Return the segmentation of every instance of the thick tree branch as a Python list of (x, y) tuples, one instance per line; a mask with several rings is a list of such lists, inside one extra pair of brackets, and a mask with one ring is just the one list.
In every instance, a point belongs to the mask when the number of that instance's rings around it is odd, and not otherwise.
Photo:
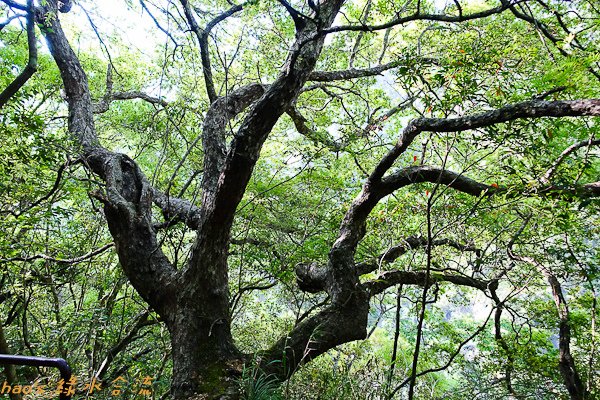
[(379, 190), (377, 193), (378, 200), (400, 188), (413, 184), (426, 182), (437, 183), (447, 186), (455, 190), (475, 196), (479, 196), (487, 193), (492, 194), (496, 188), (492, 186), (478, 182), (463, 175), (455, 172), (435, 167), (423, 166), (415, 166), (402, 169), (382, 179), (381, 184), (377, 186)]
[(38, 65), (37, 48), (35, 29), (35, 12), (33, 0), (28, 0), (27, 5), (27, 24), (26, 24), (28, 48), (28, 62), (24, 69), (0, 94), (0, 110), (7, 103), (10, 98), (16, 94), (19, 90), (33, 75), (37, 70)]
[[(182, 340), (187, 344), (191, 341), (199, 344), (194, 352), (182, 347), (174, 349), (174, 357), (186, 361), (174, 366), (174, 375), (186, 376), (188, 363), (207, 364), (204, 358), (212, 354), (223, 359), (239, 356), (231, 335), (230, 324), (231, 318), (230, 309), (227, 258), (232, 225), (236, 209), (243, 196), (263, 144), (276, 122), (297, 96), (320, 55), (324, 38), (316, 38), (317, 23), (307, 23), (306, 27), (299, 32), (289, 54), (286, 68), (266, 90), (259, 85), (252, 85), (235, 94), (241, 96), (236, 102), (231, 98), (215, 99), (216, 104), (205, 127), (204, 140), (212, 162), (217, 164), (210, 167), (204, 184), (208, 191), (203, 197), (198, 235), (187, 265), (181, 272), (181, 288), (177, 294), (178, 302), (188, 305), (177, 318), (194, 321), (195, 330), (186, 329), (179, 333), (178, 324), (174, 326), (173, 340)], [(224, 126), (231, 117), (245, 108), (259, 96), (245, 116), (232, 141), (221, 169), (219, 165), (224, 153)], [(330, 26), (344, 0), (328, 0), (320, 4), (321, 25)], [(299, 343), (310, 341), (310, 334), (302, 331), (297, 338)], [(178, 390), (187, 390), (185, 382), (180, 384), (176, 381), (173, 386)], [(280, 347), (274, 356), (280, 359), (284, 348)], [(279, 371), (283, 376), (288, 372)]]
[(313, 71), (310, 75), (308, 80), (311, 81), (324, 82), (328, 82), (340, 80), (347, 80), (380, 75), (384, 72), (395, 68), (409, 64), (409, 62), (437, 65), (439, 61), (433, 58), (421, 58), (416, 60), (399, 60), (369, 68), (358, 69), (356, 68), (350, 68), (345, 70), (325, 71)]
[(532, 100), (508, 105), (497, 109), (463, 117), (443, 119), (433, 118), (421, 118), (411, 121), (404, 130), (399, 140), (392, 150), (384, 157), (374, 170), (369, 179), (370, 183), (379, 181), (399, 155), (403, 153), (418, 135), (423, 132), (455, 132), (480, 128), (519, 119), (529, 118), (579, 116), (600, 116), (600, 99), (586, 99), (585, 100), (557, 101)]
[[(355, 307), (360, 307), (364, 301), (364, 293), (356, 289), (358, 277), (354, 259), (356, 248), (366, 231), (366, 221), (371, 211), (382, 198), (401, 187), (418, 182), (438, 182), (469, 194), (478, 196), (487, 193), (493, 193), (496, 188), (475, 181), (458, 174), (442, 170), (425, 167), (406, 168), (385, 178), (382, 178), (400, 154), (404, 152), (418, 134), (425, 131), (442, 132), (449, 132), (473, 129), (522, 118), (555, 117), (589, 115), (600, 115), (600, 100), (554, 101), (533, 100), (503, 107), (499, 109), (459, 118), (442, 119), (430, 118), (422, 118), (411, 121), (405, 129), (399, 141), (377, 166), (350, 207), (342, 222), (338, 238), (330, 250), (328, 266), (324, 273), (327, 284), (326, 289), (335, 305), (337, 301), (352, 301)], [(592, 184), (585, 187), (586, 192), (600, 190), (600, 185)], [(360, 326), (355, 318), (354, 325)]]
[[(367, 289), (371, 297), (382, 292), (388, 288), (399, 284), (406, 285), (417, 285), (421, 286), (425, 285), (426, 279), (426, 272), (422, 271), (388, 271), (381, 274), (371, 281), (366, 282), (362, 285)], [(462, 275), (455, 275), (431, 272), (429, 278), (429, 285), (440, 282), (449, 282), (457, 285), (475, 288), (482, 291), (486, 291), (490, 287), (494, 288), (498, 286), (498, 281), (489, 281), (481, 280)]]
[(151, 96), (145, 93), (138, 91), (128, 91), (124, 92), (116, 92), (112, 94), (112, 100), (121, 100), (140, 99), (152, 104), (156, 104), (165, 107), (169, 104), (165, 100)]
[[(385, 253), (374, 259), (361, 262), (356, 264), (356, 273), (360, 276), (370, 273), (378, 269), (381, 265), (391, 263), (411, 250), (427, 246), (427, 238), (420, 236), (411, 236), (401, 241), (401, 243), (388, 249)], [(303, 291), (315, 293), (325, 290), (326, 286), (327, 272), (325, 267), (314, 262), (309, 264), (299, 264), (295, 267), (295, 271), (299, 288)], [(479, 256), (482, 251), (474, 246), (460, 243), (450, 239), (437, 239), (432, 242), (432, 246), (448, 246), (463, 252), (468, 251), (474, 252)]]
[(166, 107), (169, 105), (165, 100), (151, 96), (145, 93), (138, 91), (113, 92), (112, 69), (112, 65), (109, 63), (107, 70), (106, 91), (102, 99), (93, 105), (93, 113), (98, 114), (108, 111), (112, 101), (119, 100), (125, 100), (140, 99), (152, 104)]
[[(474, 196), (492, 196), (499, 193), (507, 193), (513, 196), (526, 195), (566, 195), (584, 198), (600, 196), (600, 182), (570, 187), (561, 187), (550, 184), (536, 188), (507, 188), (484, 184), (455, 172), (427, 166), (415, 166), (402, 169), (384, 178), (378, 185), (374, 185), (367, 198), (359, 197), (360, 201), (355, 203), (344, 221), (345, 226), (355, 230), (354, 240), (361, 240), (366, 219), (377, 204), (382, 198), (401, 188), (414, 184), (427, 182), (443, 185), (458, 191)], [(420, 237), (409, 237), (401, 244), (393, 247), (376, 260), (356, 264), (354, 271), (359, 276), (376, 270), (382, 262), (390, 263), (411, 249), (427, 245), (427, 239)], [(314, 293), (325, 289), (329, 271), (317, 264), (299, 264), (296, 268), (297, 282), (301, 290)], [(448, 239), (439, 239), (432, 242), (432, 246), (447, 245), (462, 251), (470, 251), (479, 252), (480, 250), (472, 246), (464, 245)], [(343, 240), (349, 240), (353, 236), (347, 236)]]
[(170, 317), (169, 312), (172, 308), (174, 281), (176, 271), (162, 251), (151, 223), (152, 188), (134, 161), (125, 155), (112, 153), (101, 146), (95, 131), (92, 103), (87, 78), (62, 29), (57, 13), (58, 5), (56, 0), (47, 0), (47, 6), (38, 10), (37, 18), (48, 43), (49, 49), (60, 71), (67, 98), (69, 113), (68, 127), (71, 134), (80, 143), (83, 160), (87, 167), (106, 181), (106, 194), (95, 194), (104, 204), (105, 213), (108, 223), (122, 267), (133, 285), (144, 299), (165, 319)]
[(248, 5), (248, 2), (244, 2), (244, 3), (233, 5), (227, 10), (223, 12), (208, 22), (204, 30), (207, 35), (211, 30), (219, 24), (224, 21), (228, 18), (242, 10), (246, 6)]
[(460, 192), (475, 196), (489, 196), (504, 193), (512, 197), (516, 196), (543, 195), (552, 196), (567, 195), (582, 198), (586, 198), (600, 196), (600, 181), (581, 185), (563, 186), (548, 184), (534, 188), (512, 187), (500, 187), (496, 184), (485, 184), (455, 172), (435, 167), (423, 166), (416, 166), (402, 169), (383, 178), (380, 184), (373, 200), (379, 200), (384, 197), (403, 187), (423, 182), (438, 183)]
[(202, 199), (202, 204), (208, 204), (214, 201), (214, 197), (218, 186), (218, 182), (225, 163), (226, 153), (226, 147), (225, 136), (227, 124), (237, 115), (245, 110), (250, 104), (258, 99), (265, 92), (265, 87), (259, 84), (249, 84), (235, 90), (226, 96), (217, 98), (211, 105), (206, 115), (203, 126), (202, 138), (204, 153), (204, 169), (202, 183), (203, 194)]
[[(283, 381), (293, 374), (300, 365), (308, 362), (319, 355), (340, 344), (366, 338), (366, 321), (363, 317), (364, 313), (368, 311), (368, 299), (362, 299), (357, 296), (349, 299), (347, 304), (333, 304), (297, 325), (289, 334), (282, 338), (268, 350), (260, 354), (260, 361), (259, 365), (265, 374), (275, 379)], [(369, 282), (362, 285), (370, 296), (374, 295), (393, 285), (405, 282), (411, 284), (423, 284), (425, 279), (425, 272), (410, 272), (396, 271), (384, 274), (378, 281)], [(498, 286), (496, 281), (484, 281), (458, 275), (432, 274), (430, 283), (445, 281), (485, 291)], [(273, 360), (279, 360), (276, 364)]]
[(302, 30), (306, 23), (307, 16), (303, 15), (300, 11), (296, 10), (288, 1), (284, 0), (278, 0), (280, 4), (282, 4), (294, 22), (297, 31)]
[(396, 26), (415, 21), (433, 21), (455, 23), (463, 22), (476, 19), (484, 18), (504, 11), (517, 2), (508, 0), (508, 4), (503, 4), (500, 6), (474, 13), (465, 15), (461, 13), (457, 16), (444, 14), (422, 14), (418, 12), (409, 16), (398, 18), (383, 24), (375, 25), (367, 25), (363, 24), (359, 25), (350, 25), (336, 26), (328, 29), (324, 29), (322, 32), (326, 34), (345, 31), (361, 31), (370, 32), (387, 29)]
[[(330, 256), (349, 258), (348, 263), (354, 264), (354, 255), (356, 247), (365, 233), (367, 219), (373, 209), (382, 198), (403, 187), (417, 183), (429, 182), (442, 184), (463, 192), (476, 196), (493, 193), (497, 188), (483, 184), (457, 173), (437, 168), (425, 166), (415, 166), (402, 169), (378, 182), (369, 179), (358, 196), (353, 202), (343, 220), (338, 238), (332, 248)], [(354, 267), (352, 271), (347, 273), (358, 273)]]
[(8, 16), (6, 20), (2, 22), (0, 22), (0, 31), (8, 25), (14, 20), (20, 18), (26, 17), (28, 15), (26, 14), (18, 14), (18, 13), (11, 16)]
[[(427, 247), (427, 238), (420, 236), (410, 236), (397, 245), (390, 248), (384, 253), (375, 259), (356, 264), (357, 272), (362, 275), (375, 271), (380, 266), (385, 263), (391, 263), (409, 251), (421, 247)], [(481, 254), (481, 249), (469, 244), (464, 244), (447, 238), (445, 239), (434, 239), (431, 244), (433, 247), (442, 246), (448, 246), (462, 252), (473, 252), (479, 257)]]
[(22, 4), (17, 2), (13, 0), (0, 0), (4, 3), (10, 7), (14, 9), (17, 9), (23, 11), (29, 11), (31, 8), (27, 5)]
[[(154, 204), (159, 207), (166, 221), (165, 224), (159, 226), (168, 226), (182, 222), (192, 230), (196, 230), (200, 223), (200, 209), (189, 201), (185, 199), (174, 197), (150, 185), (146, 178), (140, 171), (140, 177), (142, 184), (149, 188), (152, 195), (151, 197)], [(94, 105), (94, 113), (99, 113), (108, 110), (109, 105), (113, 98), (120, 97), (120, 93), (112, 94), (112, 66), (109, 65), (107, 73), (107, 89), (102, 101)], [(147, 102), (156, 103), (166, 106), (166, 102), (160, 99), (150, 98)], [(115, 157), (119, 155), (108, 152), (106, 157)], [(99, 175), (104, 171), (98, 171)]]
[(152, 199), (155, 205), (161, 209), (166, 225), (171, 225), (183, 222), (189, 229), (194, 230), (198, 229), (200, 222), (200, 208), (187, 200), (170, 196), (155, 188), (151, 188), (152, 192)]
[(357, 302), (354, 298), (347, 306), (330, 306), (301, 322), (288, 334), (283, 337), (269, 349), (259, 354), (258, 364), (263, 373), (270, 378), (283, 382), (294, 374), (299, 367), (331, 349), (341, 344), (356, 340), (360, 340), (366, 337), (367, 320), (365, 316), (369, 309), (368, 301), (361, 301)]

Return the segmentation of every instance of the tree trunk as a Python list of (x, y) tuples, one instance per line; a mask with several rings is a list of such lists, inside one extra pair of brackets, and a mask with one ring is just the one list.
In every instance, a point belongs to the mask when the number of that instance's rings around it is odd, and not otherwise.
[(177, 399), (187, 398), (199, 393), (204, 394), (206, 399), (238, 399), (237, 378), (241, 372), (241, 367), (236, 369), (235, 365), (241, 365), (242, 356), (232, 339), (227, 266), (227, 242), (210, 235), (200, 235), (187, 267), (180, 276), (177, 295), (176, 309), (174, 317), (168, 326), (170, 330), (173, 356), (173, 371), (172, 394)]
[(241, 374), (242, 357), (233, 344), (229, 333), (228, 324), (215, 323), (208, 318), (193, 318), (189, 309), (183, 309), (176, 317), (176, 325), (171, 328), (172, 357), (173, 361), (173, 378), (171, 388), (171, 393), (175, 399), (183, 399), (194, 398), (202, 394), (204, 399), (234, 400), (239, 399), (238, 379)]

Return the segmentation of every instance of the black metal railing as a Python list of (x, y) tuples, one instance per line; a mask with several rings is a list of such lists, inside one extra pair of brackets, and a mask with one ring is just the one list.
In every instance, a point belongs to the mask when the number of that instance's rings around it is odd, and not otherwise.
[(42, 367), (50, 367), (57, 368), (60, 372), (61, 377), (65, 383), (64, 390), (60, 391), (59, 400), (68, 400), (72, 397), (67, 389), (67, 383), (71, 379), (72, 373), (71, 368), (65, 360), (60, 358), (52, 358), (12, 355), (0, 354), (0, 364), (22, 365)]

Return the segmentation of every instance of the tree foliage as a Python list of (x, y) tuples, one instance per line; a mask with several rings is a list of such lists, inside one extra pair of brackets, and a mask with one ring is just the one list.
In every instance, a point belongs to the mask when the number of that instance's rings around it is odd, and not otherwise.
[[(153, 398), (270, 399), (448, 399), (477, 398), (593, 399), (599, 395), (597, 306), (600, 172), (598, 131), (600, 67), (598, 40), (600, 10), (594, 1), (489, 0), (423, 1), (336, 0), (304, 1), (138, 0), (119, 4), (126, 16), (117, 17), (108, 2), (0, 0), (0, 35), (0, 220), (1, 311), (0, 352), (65, 358), (81, 383), (97, 379), (104, 387), (94, 398), (109, 398), (119, 376), (128, 382), (118, 396), (137, 399), (145, 377), (151, 377)], [(5, 368), (9, 384), (55, 384), (57, 377), (44, 369)]]

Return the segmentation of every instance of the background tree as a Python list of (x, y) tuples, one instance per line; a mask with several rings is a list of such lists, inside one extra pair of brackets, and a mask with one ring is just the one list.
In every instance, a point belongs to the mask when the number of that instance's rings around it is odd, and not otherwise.
[[(12, 346), (38, 355), (55, 352), (108, 383), (133, 367), (159, 375), (172, 363), (170, 394), (176, 398), (235, 398), (275, 392), (278, 384), (311, 370), (302, 366), (325, 354), (334, 358), (323, 370), (363, 371), (377, 387), (362, 386), (360, 396), (445, 398), (470, 394), (586, 398), (594, 395), (595, 358), (597, 202), (599, 192), (596, 123), (590, 116), (599, 116), (597, 27), (599, 14), (593, 2), (546, 3), (541, 1), (439, 2), (395, 2), (326, 0), (321, 2), (148, 2), (136, 3), (166, 40), (162, 52), (150, 61), (136, 60), (135, 54), (93, 22), (104, 10), (48, 0), (39, 4), (2, 0), (8, 23), (2, 25), (5, 90), (0, 94), (4, 135), (3, 181), (5, 322)], [(341, 345), (361, 339), (374, 343), (387, 330), (391, 348), (383, 355), (358, 361), (330, 351), (341, 348), (356, 355), (366, 350)], [(66, 36), (98, 42), (100, 50), (75, 51)], [(295, 393), (327, 393), (328, 387), (306, 388), (300, 380)], [(50, 53), (38, 52), (36, 23)], [(74, 12), (75, 18), (66, 34), (61, 20)], [(355, 384), (339, 383), (357, 398)], [(295, 396), (289, 383), (282, 389), (287, 397)], [(29, 380), (39, 379), (39, 372), (27, 371)], [(30, 317), (37, 319), (32, 342)], [(380, 364), (369, 371), (369, 360)]]

